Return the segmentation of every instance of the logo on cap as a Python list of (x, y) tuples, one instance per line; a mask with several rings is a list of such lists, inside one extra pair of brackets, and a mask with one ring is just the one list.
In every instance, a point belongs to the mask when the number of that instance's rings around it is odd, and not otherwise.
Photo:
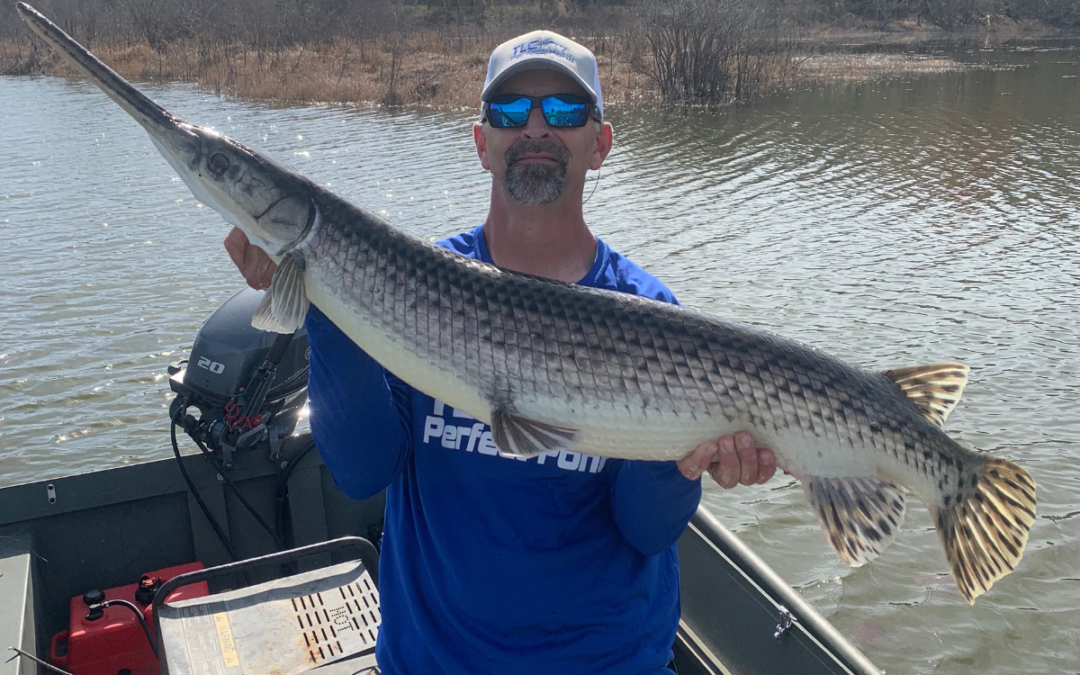
[(528, 55), (540, 55), (549, 54), (566, 60), (571, 63), (575, 62), (574, 58), (569, 52), (569, 48), (558, 43), (553, 38), (538, 38), (514, 46), (511, 60)]

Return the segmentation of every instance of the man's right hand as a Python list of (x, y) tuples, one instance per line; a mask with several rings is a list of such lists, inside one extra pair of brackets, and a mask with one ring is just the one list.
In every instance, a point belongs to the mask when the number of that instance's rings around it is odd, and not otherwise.
[(689, 455), (678, 462), (678, 466), (683, 475), (690, 480), (697, 480), (707, 470), (714, 480), (725, 489), (730, 489), (739, 484), (748, 485), (764, 483), (774, 475), (777, 465), (775, 453), (766, 448), (757, 448), (750, 433), (743, 431), (731, 436), (726, 436), (700, 445)]
[(234, 227), (224, 240), (224, 245), (230, 257), (242, 274), (250, 287), (257, 290), (263, 290), (269, 287), (274, 273), (278, 265), (260, 248), (251, 244), (242, 230)]

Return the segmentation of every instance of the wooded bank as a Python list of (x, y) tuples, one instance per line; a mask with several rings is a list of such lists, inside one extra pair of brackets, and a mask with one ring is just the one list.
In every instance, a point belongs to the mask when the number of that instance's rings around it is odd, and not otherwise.
[[(833, 32), (889, 30), (882, 37), (967, 31), (983, 34), (1080, 28), (1080, 0), (744, 0), (435, 0), (430, 4), (399, 0), (37, 0), (35, 6), (130, 80), (185, 80), (222, 94), (285, 103), (335, 103), (476, 108), (490, 50), (504, 40), (535, 28), (550, 28), (584, 43), (597, 54), (607, 101), (613, 104), (683, 103), (713, 105), (747, 100), (812, 79), (859, 79), (883, 73), (949, 69), (947, 60), (878, 55), (868, 59), (807, 56)], [(0, 3), (0, 74), (74, 74), (18, 21), (13, 3)]]

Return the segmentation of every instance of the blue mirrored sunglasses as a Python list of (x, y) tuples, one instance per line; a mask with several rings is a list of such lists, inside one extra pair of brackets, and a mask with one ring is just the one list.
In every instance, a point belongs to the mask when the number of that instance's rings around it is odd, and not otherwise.
[(485, 119), (495, 128), (519, 128), (525, 126), (534, 107), (539, 104), (546, 123), (552, 127), (560, 128), (583, 127), (588, 120), (593, 106), (586, 98), (572, 94), (560, 94), (543, 97), (536, 97), (514, 94), (508, 94), (494, 98), (485, 104)]

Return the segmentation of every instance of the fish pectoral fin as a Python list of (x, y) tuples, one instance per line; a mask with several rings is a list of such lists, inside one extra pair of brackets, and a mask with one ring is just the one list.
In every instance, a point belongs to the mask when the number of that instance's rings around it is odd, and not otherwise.
[(1025, 470), (1010, 462), (995, 458), (985, 458), (985, 462), (960, 479), (958, 493), (946, 496), (930, 509), (957, 586), (970, 604), (992, 586), (994, 582), (1011, 572), (1020, 562), (1036, 512), (1035, 482)]
[(524, 457), (533, 457), (550, 451), (570, 448), (580, 440), (580, 432), (574, 429), (545, 423), (512, 412), (504, 407), (494, 409), (492, 416), (492, 438), (497, 448), (504, 453)]
[(285, 334), (295, 332), (304, 322), (310, 304), (306, 294), (303, 262), (295, 257), (287, 254), (283, 258), (274, 275), (269, 288), (252, 318), (252, 326), (258, 329)]
[(925, 366), (918, 366), (887, 370), (882, 372), (897, 384), (906, 397), (916, 405), (926, 419), (942, 428), (946, 419), (958, 403), (967, 382), (968, 366), (958, 363), (942, 363)]
[(904, 518), (905, 510), (905, 499), (900, 486), (876, 476), (833, 478), (806, 476), (803, 481), (804, 492), (830, 544), (845, 563), (857, 568), (876, 558), (893, 540)]

